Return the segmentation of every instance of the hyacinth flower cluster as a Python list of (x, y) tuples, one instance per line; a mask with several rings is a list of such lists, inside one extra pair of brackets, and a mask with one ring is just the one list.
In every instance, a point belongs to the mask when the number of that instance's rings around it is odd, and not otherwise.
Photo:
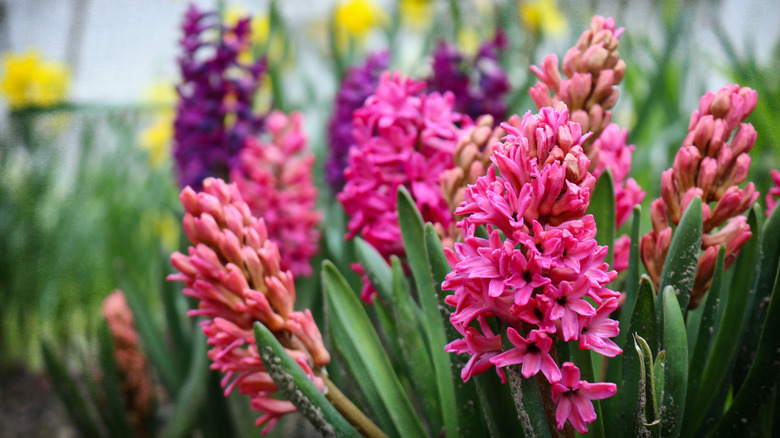
[(199, 300), (198, 308), (188, 312), (189, 316), (203, 316), (201, 325), (211, 347), (208, 353), (213, 368), (225, 374), (222, 383), (226, 396), (235, 388), (251, 397), (251, 408), (264, 414), (255, 422), (258, 426), (266, 424), (263, 432), (268, 432), (281, 417), (296, 410), (293, 404), (276, 396), (278, 389), (261, 361), (255, 341), (252, 324), (259, 321), (274, 333), (289, 354), (322, 391), (325, 383), (316, 375), (331, 359), (323, 344), (321, 334), (309, 310), (294, 311), (295, 291), (292, 272), (281, 270), (278, 246), (270, 240), (263, 220), (254, 218), (235, 184), (229, 185), (220, 179), (208, 178), (203, 183), (203, 192), (196, 192), (188, 186), (181, 192), (180, 198), (186, 212), (183, 221), (183, 228), (192, 244), (187, 255), (177, 252), (171, 255), (172, 264), (180, 273), (169, 275), (168, 280), (185, 282), (184, 294)]
[(243, 148), (246, 137), (262, 130), (262, 118), (253, 111), (253, 99), (260, 86), (260, 79), (265, 70), (265, 63), (263, 59), (247, 64), (242, 62), (239, 57), (251, 43), (250, 22), (249, 18), (238, 20), (234, 26), (223, 25), (217, 12), (202, 12), (195, 5), (191, 5), (186, 13), (182, 26), (183, 35), (180, 41), (184, 54), (178, 59), (183, 81), (176, 87), (179, 97), (174, 124), (174, 154), (178, 181), (181, 187), (190, 186), (198, 190), (205, 178), (211, 176), (226, 178), (230, 169), (235, 165), (239, 151)]
[[(596, 178), (588, 170), (591, 163), (581, 147), (589, 135), (582, 135), (580, 124), (570, 120), (568, 111), (560, 101), (555, 108), (544, 108), (537, 114), (526, 113), (518, 126), (501, 124), (507, 135), (495, 146), (489, 170), (465, 191), (465, 200), (455, 213), (465, 215), (458, 224), (463, 234), (463, 242), (455, 243), (455, 250), (444, 249), (452, 270), (441, 288), (455, 292), (446, 298), (446, 303), (455, 308), (449, 320), (463, 337), (445, 346), (448, 352), (472, 355), (460, 374), (464, 381), (495, 366), (500, 377), (506, 382), (503, 367), (522, 364), (523, 378), (536, 377), (543, 395), (556, 403), (555, 417), (558, 428), (562, 428), (568, 420), (577, 431), (584, 433), (596, 416), (591, 401), (615, 395), (616, 387), (614, 383), (591, 383), (580, 379), (579, 368), (572, 362), (558, 363), (556, 341), (571, 342), (573, 348), (588, 349), (609, 357), (620, 355), (621, 349), (610, 339), (618, 334), (618, 323), (607, 316), (617, 308), (619, 293), (605, 287), (618, 275), (604, 261), (608, 249), (595, 242), (596, 226), (591, 215), (585, 215)], [(491, 319), (500, 324), (500, 333), (491, 329)], [(505, 336), (512, 348), (504, 349)], [(488, 237), (479, 237), (482, 226)]]
[(672, 237), (672, 225), (678, 225), (683, 213), (690, 202), (697, 196), (702, 199), (703, 219), (702, 253), (699, 258), (689, 308), (696, 308), (709, 287), (720, 247), (725, 246), (725, 268), (729, 267), (736, 258), (740, 248), (752, 235), (746, 217), (740, 216), (760, 197), (751, 181), (742, 189), (738, 187), (747, 177), (751, 161), (749, 154), (756, 140), (756, 131), (750, 123), (742, 123), (755, 108), (758, 96), (754, 90), (736, 85), (726, 85), (715, 93), (709, 91), (701, 98), (699, 108), (692, 113), (688, 133), (675, 157), (673, 167), (663, 172), (661, 182), (661, 197), (651, 204), (652, 230), (641, 238), (640, 251), (645, 266), (653, 281), (658, 285)]
[(455, 110), (474, 119), (484, 115), (491, 115), (496, 122), (505, 120), (507, 108), (504, 98), (511, 88), (506, 74), (499, 63), (499, 58), (508, 46), (508, 40), (503, 31), (498, 30), (493, 39), (482, 44), (473, 58), (469, 59), (452, 44), (441, 41), (433, 53), (432, 68), (432, 75), (426, 80), (429, 91), (436, 91), (442, 93), (449, 91), (455, 95)]
[[(403, 186), (408, 189), (425, 221), (440, 225), (445, 230), (455, 221), (440, 188), (440, 174), (454, 166), (453, 153), (463, 128), (472, 125), (471, 119), (453, 110), (455, 98), (452, 93), (424, 93), (425, 83), (404, 77), (399, 73), (384, 72), (374, 94), (367, 99), (364, 106), (354, 112), (353, 125), (354, 144), (350, 151), (348, 165), (344, 173), (346, 183), (338, 198), (349, 218), (347, 239), (359, 235), (375, 248), (387, 261), (392, 255), (403, 256), (404, 252), (398, 221), (396, 198), (399, 187)], [(369, 302), (373, 291), (367, 281), (361, 298)]]
[(135, 328), (133, 313), (127, 303), (124, 293), (119, 290), (115, 290), (104, 299), (102, 306), (102, 314), (107, 324), (109, 332), (113, 341), (114, 357), (119, 373), (119, 390), (124, 401), (125, 413), (136, 437), (146, 436), (146, 423), (153, 415), (154, 400), (152, 383), (149, 378), (149, 368), (147, 359), (141, 348), (139, 336)]
[(769, 216), (776, 206), (780, 197), (780, 171), (772, 169), (770, 173), (774, 183), (774, 187), (770, 188), (766, 196), (767, 212), (767, 216)]
[(309, 275), (313, 272), (309, 260), (317, 253), (320, 234), (317, 228), (321, 218), (320, 212), (315, 209), (317, 190), (313, 180), (314, 155), (306, 151), (307, 139), (302, 129), (303, 115), (295, 112), (288, 116), (278, 110), (267, 115), (264, 126), (267, 141), (260, 137), (248, 137), (244, 146), (239, 153), (237, 164), (230, 170), (230, 179), (236, 186), (255, 217), (262, 217), (270, 239), (278, 246), (281, 257), (280, 264), (282, 271), (290, 270), (294, 276)]
[[(540, 67), (532, 66), (532, 70), (540, 80), (528, 91), (538, 108), (549, 106), (555, 101), (563, 101), (572, 112), (571, 117), (582, 126), (583, 131), (591, 131), (593, 135), (582, 145), (591, 163), (591, 172), (598, 179), (608, 167), (613, 174), (616, 208), (616, 224), (618, 228), (627, 220), (635, 206), (643, 201), (645, 193), (634, 179), (628, 177), (631, 167), (631, 157), (634, 146), (627, 146), (627, 132), (614, 123), (610, 123), (612, 116), (610, 109), (614, 106), (619, 94), (616, 87), (621, 82), (625, 72), (625, 62), (619, 58), (618, 42), (624, 28), (616, 28), (614, 19), (594, 15), (590, 28), (581, 35), (576, 45), (564, 54), (563, 71), (567, 78), (563, 79), (558, 67), (558, 60), (555, 54), (547, 55)], [(620, 272), (627, 268), (630, 239), (626, 234), (616, 240), (614, 246), (615, 259), (613, 267)]]
[(381, 73), (389, 67), (389, 52), (381, 51), (370, 55), (362, 65), (348, 69), (342, 81), (337, 94), (333, 111), (328, 128), (330, 150), (328, 160), (325, 166), (325, 174), (327, 181), (334, 193), (338, 193), (343, 189), (345, 182), (343, 172), (347, 164), (350, 148), (354, 143), (352, 133), (353, 124), (352, 120), (354, 111), (362, 107), (366, 99), (374, 93)]

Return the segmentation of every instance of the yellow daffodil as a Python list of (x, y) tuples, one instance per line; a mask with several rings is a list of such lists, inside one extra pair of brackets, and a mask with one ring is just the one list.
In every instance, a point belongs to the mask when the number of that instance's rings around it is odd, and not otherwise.
[(533, 33), (540, 33), (551, 36), (560, 36), (567, 30), (567, 23), (565, 18), (559, 8), (556, 0), (521, 0), (518, 5), (518, 12), (524, 27)]
[(346, 0), (338, 3), (335, 12), (334, 17), (336, 28), (346, 31), (348, 35), (358, 38), (362, 38), (373, 28), (381, 24), (383, 20), (382, 12), (371, 0)]
[(480, 42), (480, 38), (477, 32), (472, 28), (462, 28), (458, 34), (458, 47), (460, 48), (461, 52), (470, 57), (474, 55), (479, 48)]
[(427, 27), (432, 20), (433, 1), (429, 0), (400, 0), (400, 14), (403, 20), (417, 30)]
[(0, 80), (0, 92), (6, 99), (13, 110), (29, 107), (46, 108), (60, 104), (65, 100), (70, 82), (70, 75), (65, 65), (57, 62), (43, 60), (35, 49), (22, 54), (8, 53), (3, 56), (3, 74)]
[(154, 122), (140, 133), (139, 138), (139, 143), (141, 148), (147, 151), (149, 164), (153, 168), (159, 168), (166, 164), (170, 158), (170, 147), (173, 135), (173, 115), (170, 111), (159, 115)]

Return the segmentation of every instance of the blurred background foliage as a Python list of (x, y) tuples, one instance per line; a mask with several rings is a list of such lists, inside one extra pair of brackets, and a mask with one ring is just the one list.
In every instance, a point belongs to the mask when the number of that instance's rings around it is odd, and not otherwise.
[[(170, 76), (161, 84), (148, 77), (147, 92), (136, 92), (137, 98), (109, 104), (84, 92), (88, 64), (103, 62), (99, 69), (110, 70), (117, 66), (87, 57), (61, 64), (51, 60), (24, 41), (12, 45), (5, 41), (0, 89), (4, 101), (0, 121), (0, 369), (17, 363), (37, 372), (42, 366), (40, 340), (44, 336), (94, 356), (101, 300), (117, 287), (136, 297), (157, 325), (163, 325), (162, 294), (176, 294), (179, 287), (165, 283), (171, 251), (183, 249), (179, 234), (181, 213), (169, 151), (175, 95), (175, 56), (168, 57)], [(314, 6), (308, 1), (270, 2), (199, 1), (200, 5), (222, 9), (226, 20), (253, 14), (254, 56), (267, 55), (269, 71), (258, 105), (304, 112), (310, 145), (322, 164), (327, 153), (327, 122), (342, 73), (374, 50), (390, 48), (391, 67), (421, 78), (430, 72), (429, 52), (437, 41), (445, 39), (470, 54), (499, 27), (507, 33), (511, 45), (502, 61), (513, 87), (508, 102), (510, 113), (522, 114), (534, 107), (526, 90), (536, 81), (527, 67), (539, 64), (547, 53), (563, 54), (595, 14), (610, 16), (627, 29), (620, 41), (620, 53), (628, 66), (614, 113), (616, 122), (629, 129), (629, 142), (636, 145), (632, 175), (653, 200), (660, 195), (659, 173), (669, 167), (701, 94), (731, 81), (756, 89), (760, 95), (757, 108), (749, 119), (759, 133), (749, 177), (763, 194), (771, 182), (768, 169), (779, 167), (780, 129), (776, 121), (780, 103), (780, 36), (759, 34), (750, 22), (738, 23), (742, 34), (735, 34), (728, 13), (742, 3), (738, 1), (697, 0), (630, 1), (520, 0), (402, 0), (396, 1), (348, 0)], [(298, 281), (301, 307), (310, 306), (320, 285), (316, 276)], [(341, 235), (326, 236), (321, 255), (347, 261)], [(326, 223), (342, 220), (331, 193), (321, 189), (320, 204), (328, 207)], [(20, 2), (0, 2), (2, 25), (14, 29), (13, 8), (21, 8)], [(758, 1), (745, 8), (779, 18), (780, 6)], [(166, 24), (176, 38), (186, 2), (175, 1), (176, 17)], [(72, 8), (100, 5), (104, 2), (73, 1)], [(73, 85), (87, 98), (68, 94)], [(123, 81), (115, 81), (110, 87), (123, 88)], [(76, 21), (89, 27), (88, 16)], [(147, 14), (156, 14), (151, 1)], [(315, 178), (323, 179), (320, 165)]]

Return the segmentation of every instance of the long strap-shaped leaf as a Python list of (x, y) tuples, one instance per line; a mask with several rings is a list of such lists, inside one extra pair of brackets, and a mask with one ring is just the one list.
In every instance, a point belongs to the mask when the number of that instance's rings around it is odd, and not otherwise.
[[(390, 362), (368, 317), (357, 297), (336, 267), (328, 261), (324, 261), (322, 271), (328, 309), (329, 320), (333, 322), (337, 321), (340, 329), (340, 342), (349, 343), (352, 349), (359, 353), (349, 359), (358, 362), (352, 365), (363, 369), (375, 392), (387, 411), (398, 436), (424, 436), (425, 432), (423, 427), (391, 366)], [(392, 435), (391, 431), (384, 431)]]
[(664, 369), (664, 380), (661, 412), (662, 422), (661, 436), (675, 438), (680, 436), (682, 426), (688, 379), (688, 362), (687, 339), (682, 311), (677, 301), (673, 286), (667, 286), (663, 291), (664, 320), (663, 325), (663, 340), (666, 353), (666, 361)]
[(325, 437), (352, 437), (357, 438), (361, 436), (333, 406), (325, 396), (309, 378), (300, 366), (290, 357), (271, 331), (261, 323), (256, 322), (254, 328), (255, 337), (259, 355), (267, 371), (286, 398), (295, 405), (299, 412), (306, 417), (317, 430)]
[(593, 216), (597, 226), (596, 240), (600, 246), (608, 246), (608, 252), (605, 262), (613, 266), (614, 248), (613, 250), (616, 231), (615, 199), (614, 190), (614, 183), (611, 170), (608, 167), (596, 183), (590, 199), (588, 210)]
[[(658, 291), (662, 291), (668, 286), (673, 286), (683, 315), (686, 314), (697, 268), (703, 229), (702, 202), (700, 197), (696, 197), (688, 205), (673, 236), (665, 262)], [(664, 307), (659, 301), (658, 308), (660, 325), (663, 325)], [(659, 300), (665, 299), (664, 295), (659, 293)]]
[(411, 266), (417, 288), (418, 295), (424, 316), (423, 321), (435, 372), (442, 412), (442, 417), (446, 433), (454, 434), (458, 429), (457, 410), (455, 404), (455, 393), (451, 376), (451, 366), (449, 356), (444, 350), (447, 340), (439, 308), (439, 304), (433, 281), (432, 270), (429, 263), (425, 241), (422, 218), (411, 197), (404, 187), (400, 187), (397, 198), (399, 223), (408, 259)]
[[(707, 417), (713, 412), (712, 405), (719, 399), (718, 394), (723, 392), (732, 362), (737, 353), (750, 290), (746, 285), (750, 283), (755, 267), (755, 263), (759, 253), (758, 235), (754, 235), (742, 248), (735, 269), (734, 279), (738, 281), (744, 281), (744, 287), (734, 287), (728, 295), (718, 329), (701, 376), (696, 397), (689, 412), (691, 416), (687, 418), (684, 430), (686, 436), (696, 433), (706, 422), (711, 424)], [(755, 212), (752, 212), (750, 221), (751, 226), (755, 226)]]
[[(452, 377), (455, 394), (459, 432), (460, 436), (485, 436), (488, 432), (484, 419), (484, 413), (479, 400), (475, 380), (464, 382), (461, 377), (461, 371), (468, 361), (468, 355), (450, 355)], [(451, 307), (444, 302), (446, 294), (440, 287), (452, 269), (446, 259), (441, 241), (436, 233), (432, 224), (427, 223), (424, 229), (426, 246), (435, 284), (435, 290), (437, 294), (443, 322), (448, 343), (460, 338), (460, 334), (449, 321)]]

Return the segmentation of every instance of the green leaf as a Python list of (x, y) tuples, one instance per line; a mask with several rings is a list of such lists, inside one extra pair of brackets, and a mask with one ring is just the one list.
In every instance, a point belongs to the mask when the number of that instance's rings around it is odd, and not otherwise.
[[(652, 280), (644, 274), (640, 281), (636, 302), (631, 313), (632, 317), (627, 329), (628, 333), (642, 337), (648, 345), (652, 352), (657, 351), (657, 327), (655, 295)], [(619, 397), (622, 402), (620, 408), (619, 424), (622, 432), (618, 436), (631, 436), (635, 433), (633, 420), (637, 409), (637, 400), (640, 394), (639, 381), (631, 377), (639, 375), (641, 366), (638, 362), (638, 358), (633, 355), (623, 353), (622, 358), (622, 377), (618, 382), (618, 392), (613, 398)], [(627, 342), (621, 347), (625, 351), (629, 349), (631, 344)], [(633, 335), (629, 339), (633, 341)]]
[(596, 240), (598, 244), (609, 248), (605, 262), (611, 266), (613, 265), (615, 232), (616, 228), (615, 200), (614, 189), (614, 183), (611, 169), (607, 168), (597, 181), (591, 196), (588, 212), (593, 215), (597, 228)]
[(392, 275), (391, 268), (385, 260), (374, 247), (361, 238), (356, 236), (355, 241), (356, 254), (369, 279), (374, 287), (385, 302), (388, 303), (392, 301), (393, 294)]
[(662, 402), (661, 397), (663, 393), (664, 384), (666, 351), (662, 351), (658, 353), (653, 364), (653, 386), (652, 390), (656, 409), (656, 419), (660, 421), (660, 414), (657, 410), (657, 408), (660, 404)]
[(199, 324), (192, 329), (192, 338), (193, 352), (192, 361), (185, 381), (176, 397), (173, 412), (170, 416), (164, 429), (160, 435), (164, 438), (175, 438), (187, 436), (191, 431), (198, 418), (192, 413), (200, 411), (206, 396), (210, 361), (207, 354), (207, 341)]
[(166, 389), (169, 394), (177, 394), (183, 383), (183, 378), (176, 370), (175, 364), (168, 348), (164, 345), (163, 341), (164, 337), (155, 327), (147, 311), (145, 306), (140, 303), (135, 293), (125, 293), (128, 305), (131, 309), (134, 317), (135, 326), (138, 332), (144, 351), (159, 374)]
[[(633, 309), (637, 299), (640, 281), (640, 258), (639, 251), (641, 216), (641, 205), (636, 205), (633, 210), (631, 232), (630, 236), (631, 242), (630, 247), (629, 262), (626, 277), (626, 297), (623, 305), (623, 309), (628, 310)], [(632, 313), (625, 311), (621, 311), (619, 324), (620, 332), (615, 341), (619, 346), (625, 345), (627, 339), (630, 339), (627, 332)]]
[[(766, 303), (769, 301), (780, 254), (780, 208), (775, 208), (765, 222), (763, 227), (760, 231), (759, 241), (760, 249), (756, 265), (758, 267), (748, 301), (747, 313), (748, 317), (745, 321), (744, 333), (741, 340), (741, 347), (734, 371), (737, 389), (748, 372), (748, 367), (752, 364), (757, 347), (757, 343), (761, 333), (761, 324), (767, 311)], [(732, 291), (741, 285), (744, 289), (744, 284), (736, 283), (736, 278), (732, 285)], [(759, 218), (760, 209), (754, 207), (751, 216), (754, 212)], [(749, 222), (752, 230), (758, 230), (758, 227)]]
[(432, 372), (433, 368), (424, 338), (417, 323), (419, 310), (411, 295), (400, 261), (397, 257), (393, 256), (391, 260), (393, 281), (393, 314), (397, 323), (399, 344), (407, 363), (415, 364), (407, 369), (416, 393), (420, 398), (425, 415), (432, 431), (436, 432), (441, 429), (441, 414), (436, 383)]
[[(459, 436), (484, 436), (488, 433), (474, 380), (465, 383), (461, 377), (461, 371), (468, 361), (468, 355), (450, 355), (451, 370), (456, 402), (459, 431)], [(440, 287), (452, 269), (446, 259), (441, 242), (432, 224), (427, 223), (424, 230), (426, 247), (433, 275), (442, 321), (444, 325), (447, 341), (449, 343), (462, 337), (450, 322), (451, 307), (444, 302), (446, 294)]]
[(688, 363), (687, 340), (682, 310), (677, 300), (674, 287), (670, 285), (663, 290), (663, 310), (664, 314), (663, 327), (663, 343), (666, 354), (666, 362), (664, 368), (664, 379), (661, 409), (662, 417), (662, 425), (661, 436), (676, 438), (681, 434), (687, 387), (688, 373)]
[(107, 325), (104, 320), (100, 326), (99, 337), (99, 357), (102, 376), (99, 389), (101, 395), (104, 399), (102, 414), (105, 423), (113, 437), (124, 437), (131, 438), (133, 435), (133, 430), (130, 425), (125, 408), (120, 388), (121, 383), (120, 376), (114, 357), (114, 345)]
[(69, 375), (66, 370), (61, 357), (54, 352), (50, 339), (42, 339), (43, 357), (47, 372), (55, 389), (64, 405), (71, 419), (83, 436), (91, 438), (99, 438), (101, 435), (95, 419), (90, 408), (78, 388), (74, 381)]
[(480, 404), (487, 428), (491, 437), (506, 437), (517, 436), (523, 430), (518, 415), (510, 390), (510, 385), (502, 384), (496, 373), (491, 370), (490, 371), (471, 377), (474, 381)]
[[(710, 426), (718, 419), (710, 417), (714, 411), (716, 415), (720, 409), (715, 405), (720, 399), (719, 395), (727, 390), (725, 386), (730, 383), (728, 378), (731, 367), (739, 347), (739, 343), (744, 324), (745, 312), (748, 307), (750, 289), (743, 285), (749, 284), (754, 272), (758, 255), (758, 236), (752, 236), (742, 247), (736, 266), (731, 289), (724, 304), (721, 320), (716, 323), (718, 327), (698, 385), (697, 395), (690, 408), (686, 407), (686, 413), (690, 412), (690, 417), (687, 417), (684, 432), (687, 436)], [(755, 224), (755, 216), (751, 214), (750, 224)]]
[(313, 426), (325, 437), (353, 437), (357, 438), (361, 436), (336, 409), (327, 399), (297, 363), (285, 350), (270, 330), (257, 321), (254, 326), (255, 339), (257, 344), (258, 352), (266, 370), (287, 400), (293, 403), (299, 412), (310, 421)]
[[(331, 329), (334, 345), (345, 343), (343, 347), (352, 351), (343, 358), (353, 372), (359, 369), (364, 371), (363, 375), (352, 375), (356, 378), (367, 378), (366, 386), (377, 395), (392, 423), (392, 431), (385, 430), (388, 434), (398, 436), (421, 436), (425, 434), (423, 427), (391, 366), (390, 362), (366, 313), (355, 294), (337, 268), (328, 261), (324, 261), (322, 271), (328, 314), (332, 325)], [(367, 398), (370, 396), (364, 392)]]
[(449, 355), (443, 350), (447, 340), (441, 313), (439, 309), (439, 300), (433, 282), (432, 268), (429, 264), (425, 240), (422, 218), (411, 197), (402, 185), (398, 191), (398, 215), (401, 232), (409, 263), (412, 269), (418, 294), (424, 317), (423, 321), (434, 368), (445, 431), (459, 431), (454, 387), (451, 376), (451, 367)]
[[(697, 196), (690, 202), (683, 215), (678, 226), (673, 235), (662, 273), (659, 290), (665, 290), (666, 286), (673, 286), (683, 315), (687, 314), (687, 309), (698, 263), (702, 236), (703, 223), (702, 214), (702, 200)], [(665, 316), (665, 308), (660, 302), (658, 308), (660, 319)], [(660, 300), (666, 297), (659, 296)]]
[(528, 379), (522, 376), (519, 365), (511, 365), (504, 368), (511, 387), (513, 399), (522, 428), (523, 434), (528, 437), (550, 438), (550, 427), (545, 412), (543, 398), (536, 378)]
[[(710, 351), (715, 332), (716, 319), (719, 304), (722, 279), (724, 275), (725, 247), (722, 246), (719, 252), (711, 286), (704, 301), (697, 335), (694, 342), (690, 359), (689, 368), (688, 394), (697, 394), (699, 386)], [(686, 403), (686, 418), (691, 418), (697, 397), (688, 397)]]

